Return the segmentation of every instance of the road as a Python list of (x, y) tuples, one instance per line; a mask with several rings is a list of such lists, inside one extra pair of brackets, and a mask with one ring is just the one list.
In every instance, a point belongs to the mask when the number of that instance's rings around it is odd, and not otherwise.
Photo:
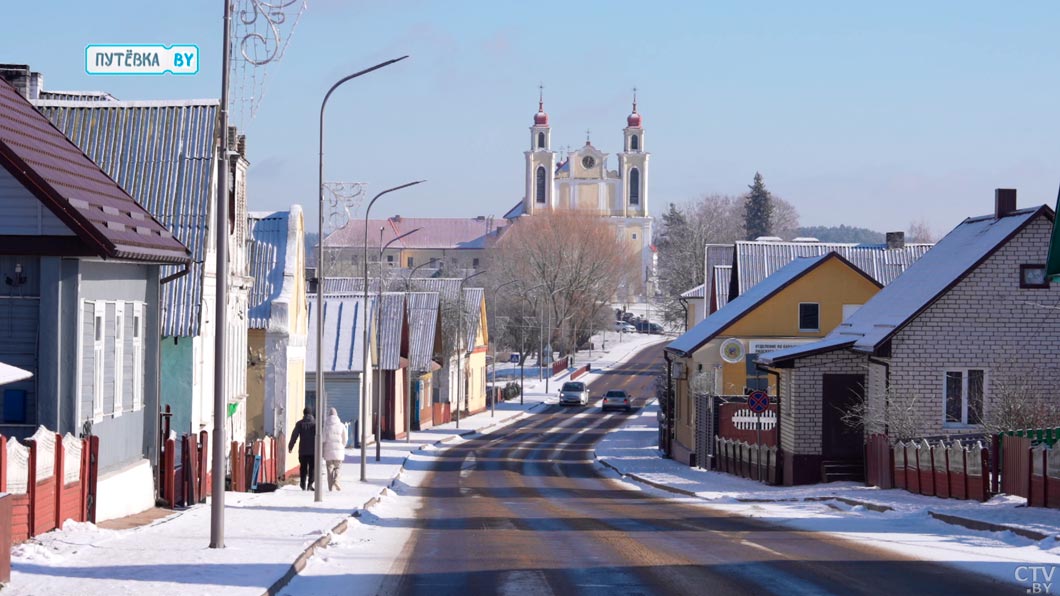
[(658, 345), (641, 352), (625, 365), (603, 375), (591, 384), (592, 402), (588, 407), (552, 406), (517, 423), (445, 451), (417, 489), (422, 505), (413, 524), (413, 534), (382, 586), (383, 594), (535, 595), (540, 594), (878, 594), (992, 594), (1013, 592), (1011, 586), (936, 563), (908, 559), (828, 534), (803, 532), (636, 490), (598, 470), (593, 461), (592, 445), (624, 420), (626, 413), (601, 413), (595, 402), (608, 389), (627, 389), (643, 403), (651, 393), (661, 358)]

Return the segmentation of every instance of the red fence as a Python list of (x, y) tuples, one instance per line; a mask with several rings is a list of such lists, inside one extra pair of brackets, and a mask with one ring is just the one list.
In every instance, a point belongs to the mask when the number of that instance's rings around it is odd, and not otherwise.
[(718, 405), (717, 435), (722, 438), (754, 444), (758, 443), (768, 446), (777, 446), (777, 421), (776, 404), (770, 404), (767, 410), (759, 415), (749, 409), (745, 402), (730, 402)]
[(0, 436), (0, 493), (8, 492), (11, 503), (11, 540), (16, 543), (60, 527), (65, 520), (94, 521), (97, 468), (99, 443), (98, 437), (80, 439), (68, 434), (64, 437), (42, 427), (21, 445), (16, 439)]
[(266, 436), (247, 445), (236, 441), (231, 442), (230, 460), (231, 466), (231, 490), (238, 492), (257, 492), (262, 485), (276, 486), (279, 480), (286, 477), (285, 462), (285, 448), (281, 440)]
[(552, 376), (554, 376), (560, 372), (567, 369), (569, 366), (569, 356), (558, 359), (552, 365)]
[(989, 495), (990, 463), (989, 450), (977, 441), (966, 446), (956, 439), (947, 445), (943, 440), (932, 444), (925, 440), (920, 441), (898, 442), (892, 447), (886, 435), (870, 435), (866, 444), (867, 484), (887, 488), (893, 487), (928, 496), (985, 501)]
[(778, 450), (776, 446), (770, 445), (760, 445), (717, 437), (715, 455), (718, 471), (724, 472), (772, 484), (779, 484), (781, 467), (778, 461)]
[(209, 434), (204, 430), (197, 435), (185, 434), (178, 439), (172, 434), (163, 442), (160, 460), (160, 472), (159, 491), (161, 500), (170, 508), (204, 502), (212, 487), (212, 482), (209, 472)]
[(580, 377), (590, 372), (590, 366), (591, 365), (587, 364), (571, 372), (570, 379), (575, 380)]

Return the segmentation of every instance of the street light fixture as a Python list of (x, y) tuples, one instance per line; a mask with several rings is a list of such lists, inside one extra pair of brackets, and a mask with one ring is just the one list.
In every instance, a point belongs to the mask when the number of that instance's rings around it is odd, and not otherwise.
[[(382, 406), (381, 387), (381, 360), (378, 355), (379, 349), (379, 330), (382, 301), (383, 285), (383, 269), (382, 258), (385, 251), (392, 244), (420, 230), (422, 228), (415, 228), (393, 238), (380, 246), (378, 261), (380, 269), (379, 282), (377, 286), (377, 299), (375, 323), (375, 338), (377, 350), (376, 367), (376, 378), (380, 381), (374, 388), (375, 398), (373, 402), (375, 407), (376, 461), (381, 461), (381, 442), (382, 438), (381, 417)], [(364, 282), (367, 286), (368, 281), (366, 277)], [(381, 236), (384, 228), (380, 228)]]
[[(323, 465), (323, 431), (325, 391), (322, 368), (323, 364), (322, 348), (323, 328), (323, 307), (324, 267), (323, 249), (324, 215), (325, 206), (324, 197), (324, 126), (326, 105), (333, 92), (341, 85), (351, 80), (408, 58), (408, 54), (401, 57), (383, 62), (368, 68), (346, 76), (334, 83), (325, 95), (320, 107), (319, 138), (318, 219), (317, 276), (317, 323), (316, 336), (317, 342), (316, 383), (316, 437), (314, 449), (314, 482), (315, 486), (314, 501), (319, 502), (323, 500), (323, 490), (322, 483), (318, 481)], [(364, 478), (363, 457), (362, 459), (362, 481)]]
[(486, 272), (484, 269), (462, 278), (459, 286), (458, 299), (459, 313), (460, 313), (458, 342), (457, 347), (458, 360), (457, 364), (458, 376), (457, 397), (455, 421), (456, 428), (459, 428), (460, 411), (460, 400), (461, 390), (464, 386), (465, 382), (465, 377), (461, 360), (462, 352), (466, 349), (459, 340), (466, 338), (466, 332), (464, 320), (464, 315), (466, 308), (465, 300), (463, 292), (463, 285), (468, 280)]
[[(364, 217), (364, 226), (363, 307), (365, 311), (365, 320), (362, 326), (362, 376), (360, 385), (361, 401), (360, 413), (361, 427), (360, 481), (367, 481), (366, 469), (367, 457), (366, 443), (367, 437), (366, 429), (368, 420), (367, 405), (368, 396), (367, 389), (367, 380), (369, 368), (368, 357), (368, 323), (367, 314), (369, 281), (368, 262), (368, 224), (370, 211), (375, 202), (384, 195), (422, 183), (425, 180), (419, 180), (384, 190), (374, 196), (368, 204)], [(321, 352), (318, 349), (318, 360)]]
[[(492, 382), (493, 381), (491, 399), (491, 418), (495, 416), (495, 409), (497, 398), (496, 385), (497, 381), (496, 376), (496, 339), (493, 343)], [(497, 286), (491, 294), (494, 306), (493, 311), (494, 317), (488, 318), (488, 324), (494, 324), (495, 318), (498, 298), (500, 289), (512, 284), (519, 282), (521, 280), (511, 280)]]

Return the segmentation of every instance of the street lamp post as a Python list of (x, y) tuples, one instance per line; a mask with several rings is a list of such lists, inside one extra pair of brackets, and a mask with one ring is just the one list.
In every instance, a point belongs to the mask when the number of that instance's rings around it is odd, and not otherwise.
[[(381, 392), (382, 378), (381, 359), (379, 355), (379, 328), (381, 315), (383, 287), (383, 269), (382, 258), (385, 251), (390, 245), (420, 230), (422, 228), (415, 228), (392, 239), (382, 244), (382, 235), (385, 228), (380, 227), (380, 248), (378, 260), (380, 270), (379, 281), (377, 289), (377, 299), (375, 323), (376, 353), (376, 377), (379, 381), (374, 390), (375, 398), (374, 402), (375, 410), (376, 458), (377, 462), (381, 460), (381, 450), (382, 430), (381, 426), (382, 398)], [(365, 284), (369, 283), (366, 278)]]
[[(366, 427), (368, 421), (367, 404), (369, 396), (367, 389), (367, 382), (369, 374), (368, 351), (369, 344), (368, 335), (368, 322), (367, 315), (369, 276), (368, 267), (368, 224), (370, 209), (378, 199), (387, 194), (422, 183), (423, 179), (384, 190), (374, 196), (369, 203), (365, 211), (364, 230), (364, 247), (363, 256), (364, 260), (363, 299), (362, 307), (365, 311), (365, 319), (362, 328), (362, 362), (360, 395), (361, 399), (360, 415), (361, 427), (360, 480), (367, 481), (366, 469), (367, 453), (366, 447), (367, 435)], [(319, 361), (321, 350), (318, 349), (318, 372), (321, 365)]]
[(465, 381), (465, 377), (462, 360), (462, 352), (466, 349), (463, 345), (461, 340), (466, 339), (467, 333), (465, 328), (464, 317), (466, 307), (466, 303), (463, 291), (463, 286), (466, 281), (481, 274), (485, 273), (485, 270), (481, 270), (461, 279), (458, 294), (458, 303), (460, 316), (458, 330), (457, 352), (458, 356), (457, 363), (458, 379), (455, 421), (456, 428), (459, 428), (460, 415), (460, 401), (461, 391), (464, 387)]
[[(548, 318), (547, 341), (546, 346), (548, 350), (548, 360), (550, 366), (552, 361), (553, 350), (551, 344), (552, 330), (552, 313), (553, 309), (549, 306), (548, 311)], [(549, 394), (549, 381), (552, 374), (551, 367), (545, 376), (545, 384), (546, 394)], [(556, 293), (562, 290), (562, 288), (558, 288), (549, 294), (550, 301), (554, 297)], [(546, 302), (546, 307), (548, 306)]]
[[(495, 417), (495, 409), (497, 398), (496, 385), (497, 381), (496, 376), (496, 342), (494, 339), (493, 345), (492, 382), (493, 380), (491, 400), (491, 417)], [(491, 294), (494, 305), (493, 312), (494, 316), (488, 319), (488, 324), (493, 324), (496, 313), (496, 303), (499, 298), (499, 293), (500, 289), (512, 284), (516, 283), (520, 280), (511, 280), (497, 286)]]
[[(334, 83), (325, 95), (321, 105), (319, 128), (318, 228), (317, 267), (317, 327), (316, 331), (317, 349), (316, 373), (315, 378), (317, 425), (316, 439), (314, 447), (314, 480), (315, 488), (314, 499), (317, 503), (323, 500), (323, 484), (317, 481), (322, 470), (324, 404), (323, 355), (322, 343), (323, 333), (323, 309), (324, 269), (323, 247), (324, 217), (324, 126), (326, 105), (333, 92), (340, 86), (350, 80), (408, 58), (408, 55), (383, 62), (371, 67), (346, 76)], [(362, 481), (364, 478), (363, 458), (362, 460)]]

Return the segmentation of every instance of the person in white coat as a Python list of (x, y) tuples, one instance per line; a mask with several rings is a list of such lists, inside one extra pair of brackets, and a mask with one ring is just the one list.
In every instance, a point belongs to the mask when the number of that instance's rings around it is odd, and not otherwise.
[(323, 444), (323, 457), (326, 462), (327, 475), (329, 490), (342, 490), (338, 482), (342, 463), (344, 459), (345, 449), (348, 439), (348, 429), (339, 417), (336, 408), (329, 408), (324, 431)]

